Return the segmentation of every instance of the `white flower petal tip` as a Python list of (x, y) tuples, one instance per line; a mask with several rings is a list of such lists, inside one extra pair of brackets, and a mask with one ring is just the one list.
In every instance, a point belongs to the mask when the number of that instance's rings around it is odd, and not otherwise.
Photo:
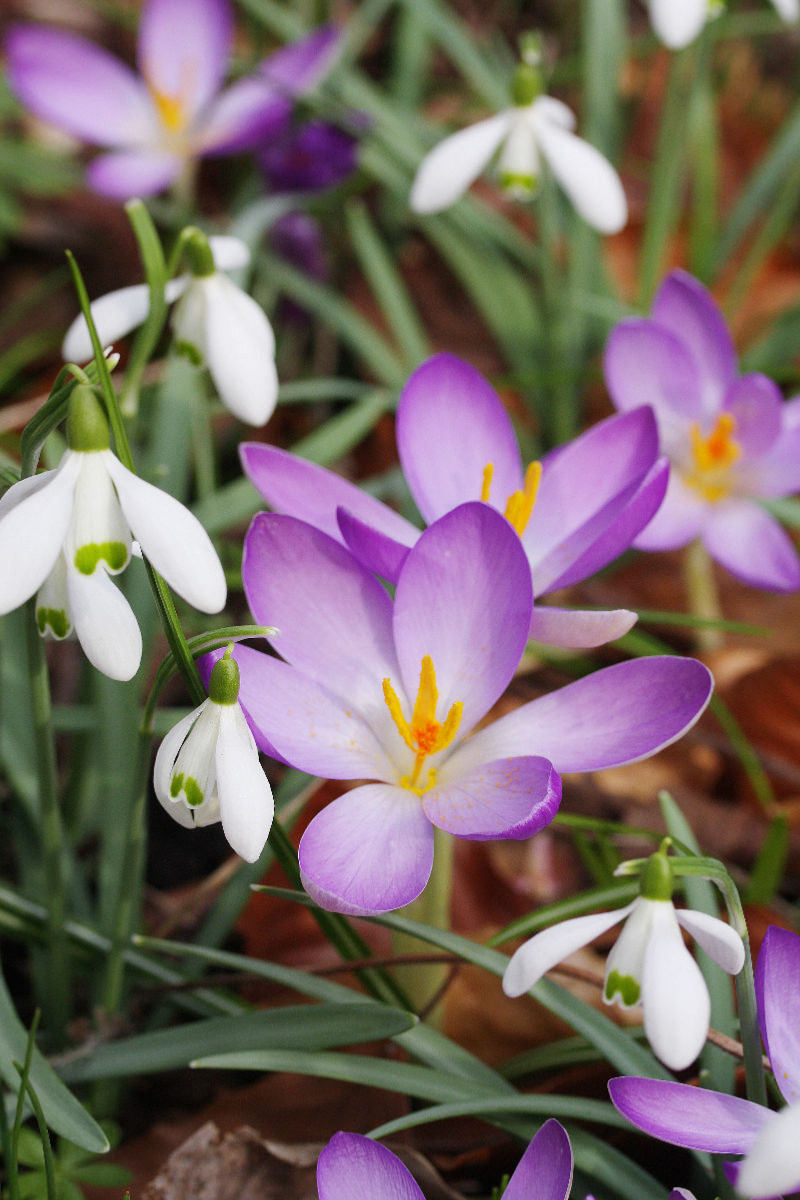
[(240, 707), (237, 703), (221, 713), (220, 730), (216, 750), (217, 784), (221, 819), (226, 839), (236, 853), (247, 862), (255, 862), (260, 856), (266, 843), (274, 815), (274, 803), (269, 783), (259, 761), (257, 749)]
[(76, 635), (88, 659), (97, 670), (114, 680), (126, 681), (134, 677), (140, 666), (142, 651), (142, 637), (136, 618), (126, 599), (102, 566), (87, 577), (70, 566), (67, 569), (67, 592), (70, 612)]
[(794, 1104), (787, 1107), (774, 1116), (758, 1135), (750, 1151), (741, 1163), (736, 1183), (736, 1193), (750, 1200), (796, 1192), (800, 1186), (800, 1104)]
[(433, 214), (447, 208), (458, 200), (487, 165), (511, 128), (513, 115), (510, 110), (458, 132), (443, 140), (422, 160), (413, 184), (409, 201), (411, 209), (420, 214)]
[(589, 225), (605, 235), (612, 235), (621, 231), (627, 223), (628, 207), (622, 183), (616, 171), (600, 151), (553, 119), (549, 106), (542, 106), (541, 101), (551, 99), (543, 96), (532, 105), (531, 121), (539, 148), (555, 178), (566, 193), (578, 213)]
[(593, 914), (568, 920), (540, 932), (523, 944), (512, 956), (503, 976), (502, 986), (506, 996), (516, 997), (525, 993), (541, 979), (546, 972), (625, 918), (632, 911), (632, 904), (622, 909), (611, 912)]
[(659, 39), (670, 49), (676, 50), (685, 47), (698, 36), (706, 22), (709, 11), (708, 0), (649, 0), (650, 16), (654, 31)]
[(721, 969), (734, 976), (742, 970), (745, 962), (746, 953), (742, 938), (731, 926), (719, 919), (699, 911), (679, 909), (675, 913), (679, 924), (686, 929), (697, 943)]

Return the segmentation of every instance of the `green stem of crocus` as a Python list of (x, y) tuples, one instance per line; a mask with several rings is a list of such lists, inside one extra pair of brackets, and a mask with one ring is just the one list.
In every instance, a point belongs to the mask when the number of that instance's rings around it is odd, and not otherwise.
[[(452, 836), (434, 826), (434, 866), (428, 883), (421, 895), (402, 910), (403, 915), (434, 928), (449, 930), (453, 867), (454, 841)], [(449, 965), (432, 964), (410, 966), (396, 969), (403, 989), (410, 999), (416, 1013), (424, 1012), (443, 985), (450, 969)], [(400, 932), (393, 932), (393, 948), (397, 956), (419, 952), (420, 944), (416, 938)], [(442, 1008), (437, 1002), (428, 1015), (427, 1021), (436, 1028), (441, 1024)]]
[[(684, 564), (685, 583), (691, 615), (720, 622), (722, 614), (712, 561), (702, 542), (697, 538), (686, 548)], [(718, 649), (722, 645), (723, 635), (719, 629), (708, 627), (697, 628), (696, 635), (698, 649), (705, 651)]]

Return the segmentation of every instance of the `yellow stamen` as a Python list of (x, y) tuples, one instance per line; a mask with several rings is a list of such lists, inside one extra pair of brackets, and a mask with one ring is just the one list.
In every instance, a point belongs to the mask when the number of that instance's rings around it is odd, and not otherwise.
[(186, 125), (186, 113), (181, 98), (165, 94), (151, 88), (151, 94), (157, 108), (161, 123), (169, 133), (173, 134), (182, 132)]
[(505, 511), (505, 516), (521, 537), (531, 516), (535, 503), (541, 477), (542, 470), (541, 463), (535, 461), (530, 463), (526, 471), (523, 489), (514, 492), (508, 499)]
[(736, 419), (729, 413), (721, 413), (708, 436), (703, 436), (697, 423), (693, 423), (690, 429), (691, 452), (695, 468), (685, 474), (686, 482), (707, 500), (713, 502), (726, 497), (731, 490), (730, 469), (741, 455), (741, 447), (733, 436), (736, 428)]
[(421, 661), (420, 682), (410, 724), (406, 721), (398, 698), (388, 678), (383, 680), (383, 695), (389, 711), (404, 742), (416, 754), (412, 775), (401, 778), (401, 785), (420, 794), (432, 786), (435, 779), (435, 770), (429, 769), (427, 784), (421, 788), (417, 786), (421, 768), (426, 758), (446, 748), (452, 743), (461, 721), (464, 704), (459, 700), (452, 705), (443, 724), (436, 719), (438, 696), (433, 662), (430, 655), (425, 655)]
[(489, 502), (491, 484), (493, 475), (493, 464), (490, 462), (484, 467), (480, 500), (484, 502)]

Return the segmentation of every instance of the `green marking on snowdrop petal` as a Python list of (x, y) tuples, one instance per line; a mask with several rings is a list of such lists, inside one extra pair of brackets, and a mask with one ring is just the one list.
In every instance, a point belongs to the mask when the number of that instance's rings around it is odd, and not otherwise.
[(175, 340), (173, 347), (177, 354), (187, 359), (193, 366), (200, 367), (203, 365), (203, 356), (196, 346), (184, 340)]
[(503, 190), (519, 198), (529, 198), (535, 194), (539, 186), (539, 177), (517, 172), (500, 172), (500, 184)]
[(67, 637), (70, 629), (70, 623), (65, 610), (45, 607), (39, 607), (36, 611), (36, 621), (40, 634), (44, 636), (49, 628), (55, 638), (61, 640)]
[(119, 571), (126, 565), (128, 558), (128, 550), (124, 543), (113, 541), (99, 543), (89, 543), (78, 548), (75, 555), (75, 568), (84, 575), (92, 575), (101, 561), (106, 562), (110, 570)]
[(620, 996), (625, 1006), (630, 1007), (638, 1003), (641, 991), (639, 982), (631, 976), (623, 976), (617, 970), (612, 970), (605, 983), (604, 996), (608, 1002), (612, 1002), (616, 994)]
[(182, 791), (189, 806), (197, 807), (204, 802), (204, 794), (196, 780), (180, 773), (173, 776), (170, 787), (170, 796), (176, 800)]

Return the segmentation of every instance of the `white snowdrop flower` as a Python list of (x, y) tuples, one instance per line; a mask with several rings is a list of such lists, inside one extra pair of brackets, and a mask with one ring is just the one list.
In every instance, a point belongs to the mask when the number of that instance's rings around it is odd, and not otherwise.
[[(723, 12), (725, 7), (724, 0), (647, 0), (652, 26), (659, 39), (670, 49), (679, 49), (685, 47), (697, 37), (706, 23)], [(773, 6), (785, 22), (796, 22), (800, 17), (800, 0), (772, 0)]]
[[(265, 424), (274, 411), (278, 390), (274, 333), (262, 308), (223, 272), (246, 266), (250, 257), (248, 247), (235, 237), (206, 237), (196, 229), (186, 240), (185, 248), (192, 269), (167, 283), (164, 294), (168, 303), (177, 302), (171, 324), (179, 347), (197, 366), (207, 366), (222, 403), (239, 419), (256, 427)], [(132, 331), (145, 320), (149, 309), (149, 288), (143, 283), (114, 291), (92, 302), (91, 311), (102, 345), (110, 344)], [(92, 347), (86, 320), (80, 314), (71, 325), (62, 344), (62, 355), (66, 361), (87, 362), (92, 356)]]
[(239, 671), (230, 649), (215, 665), (210, 675), (208, 699), (181, 721), (167, 734), (156, 756), (154, 782), (157, 798), (170, 816), (186, 828), (205, 826), (221, 820), (226, 839), (237, 854), (247, 861), (254, 862), (261, 854), (273, 820), (274, 804), (269, 783), (260, 764), (256, 745), (238, 701)]
[(510, 959), (503, 978), (503, 991), (513, 998), (527, 992), (548, 970), (624, 919), (621, 935), (607, 958), (603, 996), (605, 1004), (619, 1003), (625, 1009), (641, 1003), (645, 1033), (656, 1056), (673, 1070), (683, 1070), (694, 1061), (705, 1043), (710, 1022), (710, 1000), (703, 976), (683, 941), (680, 926), (687, 930), (716, 964), (733, 976), (744, 966), (745, 952), (741, 938), (727, 923), (698, 911), (675, 909), (672, 900), (672, 870), (665, 852), (652, 855), (641, 879), (641, 893), (630, 905), (609, 913), (598, 913), (567, 920), (535, 935), (521, 946)]
[(133, 612), (110, 578), (123, 570), (131, 557), (132, 537), (141, 544), (144, 554), (172, 588), (197, 609), (210, 613), (221, 611), (227, 595), (223, 570), (208, 535), (194, 516), (174, 498), (128, 471), (110, 450), (108, 423), (97, 397), (89, 387), (78, 385), (70, 396), (66, 450), (57, 469), (20, 481), (9, 489), (0, 502), (0, 559), (4, 568), (0, 581), (0, 613), (8, 613), (36, 594), (37, 621), (41, 634), (61, 638), (75, 634), (93, 665), (114, 679), (129, 679), (136, 673), (141, 657), (141, 635)]
[(537, 190), (543, 161), (584, 220), (602, 233), (613, 234), (622, 229), (627, 220), (627, 203), (619, 176), (604, 156), (594, 147), (574, 134), (575, 116), (560, 100), (541, 94), (541, 75), (534, 65), (523, 63), (518, 68), (512, 85), (514, 106), (444, 139), (422, 161), (411, 189), (410, 206), (414, 211), (425, 214), (439, 212), (458, 200), (499, 150), (498, 168), (501, 185), (515, 196), (530, 196)]

